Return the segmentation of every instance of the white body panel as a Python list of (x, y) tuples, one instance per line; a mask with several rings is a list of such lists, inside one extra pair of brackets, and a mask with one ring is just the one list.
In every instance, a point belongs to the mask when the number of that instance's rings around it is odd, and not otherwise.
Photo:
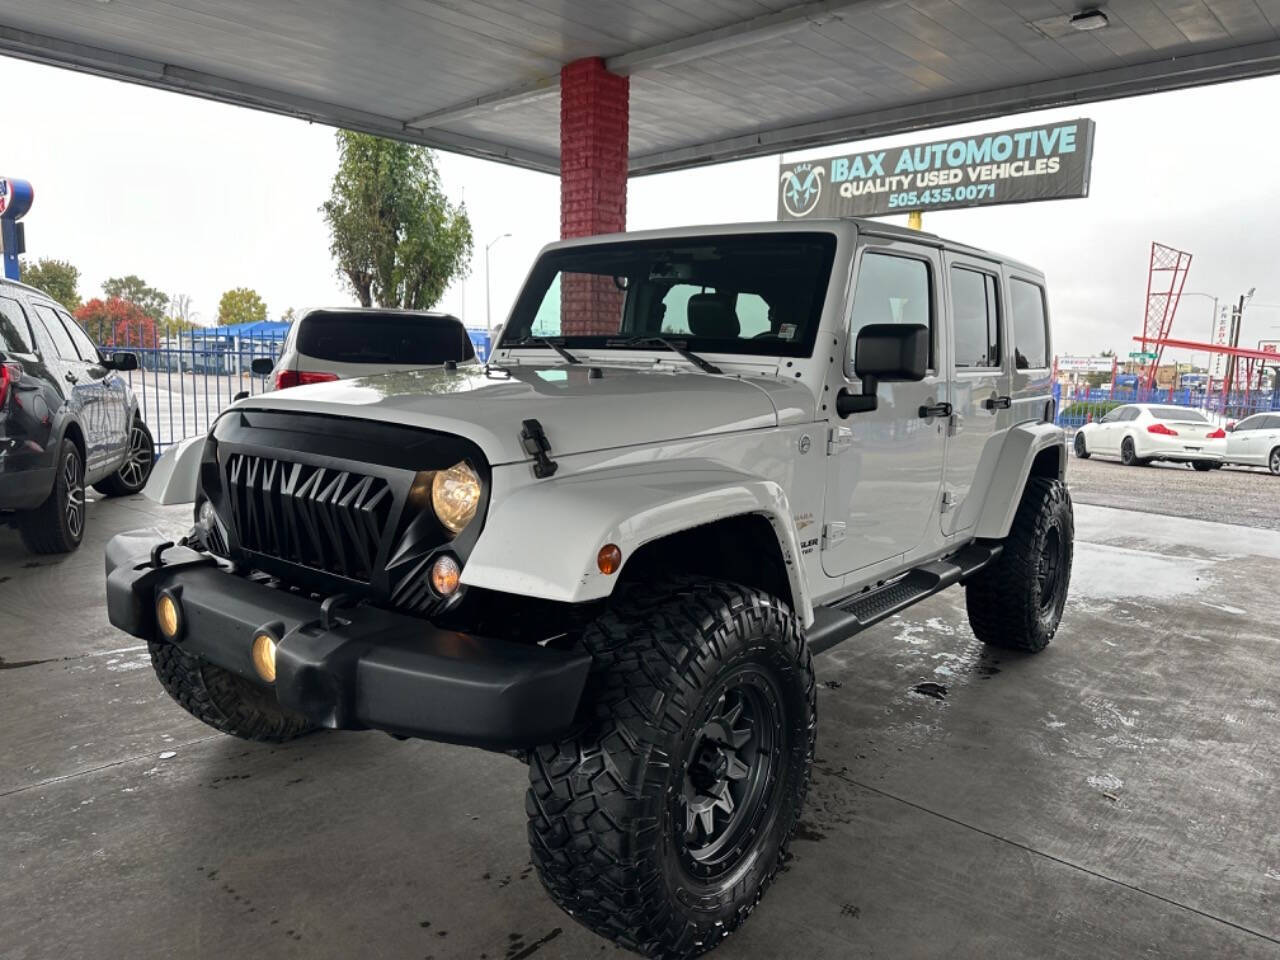
[[(822, 306), (814, 352), (809, 358), (700, 353), (724, 372), (710, 375), (663, 348), (572, 347), (581, 364), (567, 364), (549, 348), (496, 346), (491, 368), (418, 369), (306, 386), (245, 399), (229, 409), (275, 409), (392, 423), (464, 436), (479, 446), (492, 469), (489, 505), (478, 540), (464, 563), (461, 581), (470, 586), (573, 603), (608, 596), (619, 577), (599, 574), (595, 561), (601, 545), (617, 543), (626, 562), (644, 543), (743, 513), (763, 516), (774, 529), (798, 613), (810, 623), (813, 607), (957, 550), (974, 537), (1004, 537), (1036, 456), (1063, 440), (1061, 429), (1039, 421), (1049, 402), (1048, 370), (1014, 370), (1009, 348), (999, 369), (956, 378), (951, 367), (949, 293), (941, 279), (947, 257), (981, 260), (1000, 280), (1003, 299), (1011, 271), (1042, 285), (1039, 273), (925, 235), (876, 224), (830, 221), (660, 231), (641, 238), (744, 232), (830, 231), (836, 238), (833, 272)], [(928, 263), (932, 273), (933, 368), (923, 382), (881, 383), (877, 412), (840, 418), (834, 400), (841, 389), (861, 389), (850, 367), (850, 317), (860, 249), (888, 249)], [(175, 503), (194, 495), (200, 451), (194, 444), (161, 459), (150, 494)], [(539, 480), (519, 436), (525, 419), (540, 421), (558, 471)], [(950, 400), (957, 416), (921, 416), (919, 408)], [(993, 413), (982, 404), (991, 395), (1013, 396), (1010, 406)], [(844, 523), (844, 538), (823, 538), (824, 523)], [(630, 238), (570, 240), (556, 248)], [(949, 516), (943, 509), (943, 483), (953, 494)], [(1061, 475), (1060, 452), (1049, 471)]]
[(1253, 466), (1271, 467), (1276, 452), (1280, 450), (1280, 412), (1259, 414), (1241, 420), (1227, 436), (1225, 459), (1230, 463)]

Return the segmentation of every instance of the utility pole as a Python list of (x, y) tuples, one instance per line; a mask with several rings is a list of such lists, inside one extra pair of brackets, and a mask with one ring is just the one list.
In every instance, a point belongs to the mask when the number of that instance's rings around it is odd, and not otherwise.
[(490, 249), (502, 239), (511, 237), (511, 233), (505, 233), (495, 238), (486, 245), (485, 252), (486, 329), (491, 332), (492, 330), (490, 299)]

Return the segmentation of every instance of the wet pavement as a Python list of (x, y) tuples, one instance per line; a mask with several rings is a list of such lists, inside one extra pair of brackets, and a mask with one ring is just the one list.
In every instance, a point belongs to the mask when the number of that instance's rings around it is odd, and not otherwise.
[[(966, 626), (962, 592), (951, 590), (818, 657), (820, 734), (813, 788), (790, 862), (747, 925), (713, 955), (726, 958), (971, 957), (995, 958), (1280, 957), (1280, 591), (1280, 533), (1080, 505), (1073, 590), (1062, 630), (1046, 653), (1028, 657), (985, 651)], [(90, 541), (71, 558), (29, 558), (11, 533), (0, 531), (0, 954), (7, 958), (431, 957), (506, 960), (597, 957), (618, 952), (549, 905), (529, 864), (524, 839), (523, 766), (508, 757), (366, 733), (322, 733), (282, 747), (251, 745), (215, 734), (184, 714), (158, 687), (141, 646), (107, 626), (102, 605), (102, 545), (114, 531), (146, 526), (181, 533), (189, 512), (130, 500), (89, 505)]]
[(1183, 464), (1155, 463), (1145, 467), (1126, 467), (1117, 461), (1093, 457), (1083, 461), (1073, 456), (1068, 465), (1068, 481), (1075, 502), (1123, 508), (1280, 531), (1280, 478), (1261, 468), (1229, 466), (1202, 474)]

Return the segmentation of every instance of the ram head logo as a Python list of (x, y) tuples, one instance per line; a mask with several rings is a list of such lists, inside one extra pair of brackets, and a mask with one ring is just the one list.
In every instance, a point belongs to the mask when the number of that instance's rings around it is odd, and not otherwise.
[(794, 217), (804, 217), (813, 211), (821, 197), (822, 176), (826, 170), (823, 166), (805, 163), (797, 165), (781, 174), (780, 178), (782, 203), (787, 213)]

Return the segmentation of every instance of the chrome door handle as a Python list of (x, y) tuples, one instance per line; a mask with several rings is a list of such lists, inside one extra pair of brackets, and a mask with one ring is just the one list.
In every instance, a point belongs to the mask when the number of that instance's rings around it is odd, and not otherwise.
[(937, 417), (950, 417), (952, 413), (952, 404), (945, 402), (930, 405), (920, 406), (918, 413), (920, 418), (927, 419)]
[(1010, 409), (1012, 402), (1012, 398), (1008, 396), (992, 396), (985, 400), (983, 405), (987, 410), (1006, 409)]

